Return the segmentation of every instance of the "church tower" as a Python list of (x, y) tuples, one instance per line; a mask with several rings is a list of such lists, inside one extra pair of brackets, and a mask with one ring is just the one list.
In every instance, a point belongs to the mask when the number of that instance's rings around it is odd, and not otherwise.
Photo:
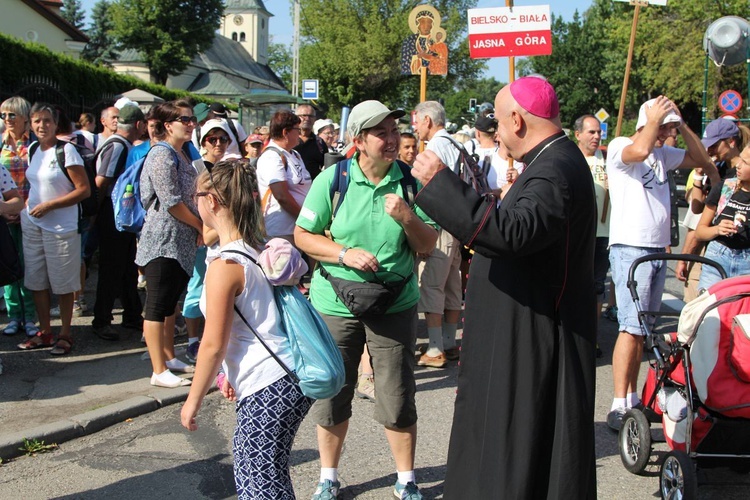
[(226, 0), (224, 14), (221, 22), (220, 33), (224, 36), (240, 43), (257, 63), (264, 65), (268, 64), (269, 32), (269, 20), (273, 15), (266, 9), (262, 0)]

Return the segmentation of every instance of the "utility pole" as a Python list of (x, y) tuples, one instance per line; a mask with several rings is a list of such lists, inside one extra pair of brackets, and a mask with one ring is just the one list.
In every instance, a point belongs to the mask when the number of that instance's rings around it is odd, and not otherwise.
[(292, 87), (292, 95), (295, 97), (299, 97), (299, 81), (300, 77), (299, 72), (299, 61), (300, 39), (300, 5), (299, 0), (293, 0), (294, 4), (293, 20), (294, 24), (293, 51)]

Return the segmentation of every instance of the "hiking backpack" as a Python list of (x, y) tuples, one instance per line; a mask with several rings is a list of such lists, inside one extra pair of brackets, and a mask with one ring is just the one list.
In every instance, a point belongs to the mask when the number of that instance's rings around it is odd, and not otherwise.
[[(349, 169), (353, 158), (350, 158), (336, 163), (334, 178), (329, 191), (330, 197), (332, 201), (332, 211), (331, 222), (333, 221), (343, 201), (348, 189), (349, 179)], [(411, 167), (407, 164), (399, 160), (396, 160), (402, 174), (400, 182), (404, 198), (410, 208), (414, 206), (416, 196), (418, 189), (416, 180), (411, 173)]]
[(435, 137), (445, 138), (450, 141), (453, 146), (458, 150), (459, 155), (453, 168), (453, 172), (457, 172), (462, 181), (471, 186), (481, 195), (484, 195), (492, 192), (488, 182), (488, 175), (490, 168), (490, 162), (483, 162), (483, 166), (479, 166), (476, 155), (471, 154), (466, 150), (464, 146), (456, 141), (452, 137), (445, 135), (439, 135)]
[[(99, 205), (99, 198), (98, 189), (95, 181), (96, 173), (96, 162), (97, 156), (83, 145), (83, 136), (77, 135), (76, 142), (67, 141), (58, 139), (55, 147), (56, 157), (58, 165), (70, 183), (75, 187), (65, 165), (65, 158), (64, 145), (69, 144), (74, 146), (81, 157), (83, 161), (83, 165), (90, 189), (90, 196), (78, 203), (79, 220), (96, 215)], [(30, 164), (32, 157), (39, 147), (39, 142), (35, 142), (29, 146), (28, 160)]]
[(113, 188), (111, 196), (113, 207), (115, 225), (118, 231), (139, 234), (143, 226), (146, 214), (151, 205), (157, 200), (155, 192), (145, 206), (142, 204), (140, 186), (142, 169), (148, 155), (156, 146), (167, 147), (172, 151), (176, 164), (179, 165), (177, 154), (171, 146), (164, 142), (160, 142), (149, 148), (149, 152), (127, 167), (117, 179)]

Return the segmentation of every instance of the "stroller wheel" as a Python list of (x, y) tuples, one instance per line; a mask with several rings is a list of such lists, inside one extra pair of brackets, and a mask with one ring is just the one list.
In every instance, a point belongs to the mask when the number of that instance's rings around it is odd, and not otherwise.
[(634, 474), (641, 474), (644, 470), (648, 462), (651, 452), (651, 435), (649, 422), (644, 413), (636, 409), (629, 409), (623, 418), (622, 426), (619, 432), (619, 444), (621, 460), (625, 468), (630, 472)]
[(673, 450), (666, 455), (661, 467), (660, 478), (660, 489), (662, 498), (670, 500), (691, 500), (697, 498), (697, 476), (694, 464), (686, 453), (678, 450)]

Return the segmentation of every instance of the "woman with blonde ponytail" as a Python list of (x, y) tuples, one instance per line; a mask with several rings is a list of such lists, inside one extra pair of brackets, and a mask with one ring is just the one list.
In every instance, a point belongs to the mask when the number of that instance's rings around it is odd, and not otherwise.
[[(182, 425), (192, 431), (197, 430), (196, 415), (223, 360), (226, 379), (222, 392), (232, 392), (237, 401), (237, 425), (234, 438), (234, 470), (236, 487), (239, 499), (295, 499), (289, 471), (289, 458), (294, 437), (313, 401), (304, 395), (298, 386), (280, 365), (293, 366), (289, 342), (282, 328), (272, 286), (257, 263), (265, 237), (255, 172), (245, 160), (225, 160), (199, 175), (195, 196), (204, 225), (218, 232), (220, 251), (209, 253), (201, 306), (206, 322), (191, 390), (181, 413)], [(239, 317), (240, 312), (248, 324)]]

